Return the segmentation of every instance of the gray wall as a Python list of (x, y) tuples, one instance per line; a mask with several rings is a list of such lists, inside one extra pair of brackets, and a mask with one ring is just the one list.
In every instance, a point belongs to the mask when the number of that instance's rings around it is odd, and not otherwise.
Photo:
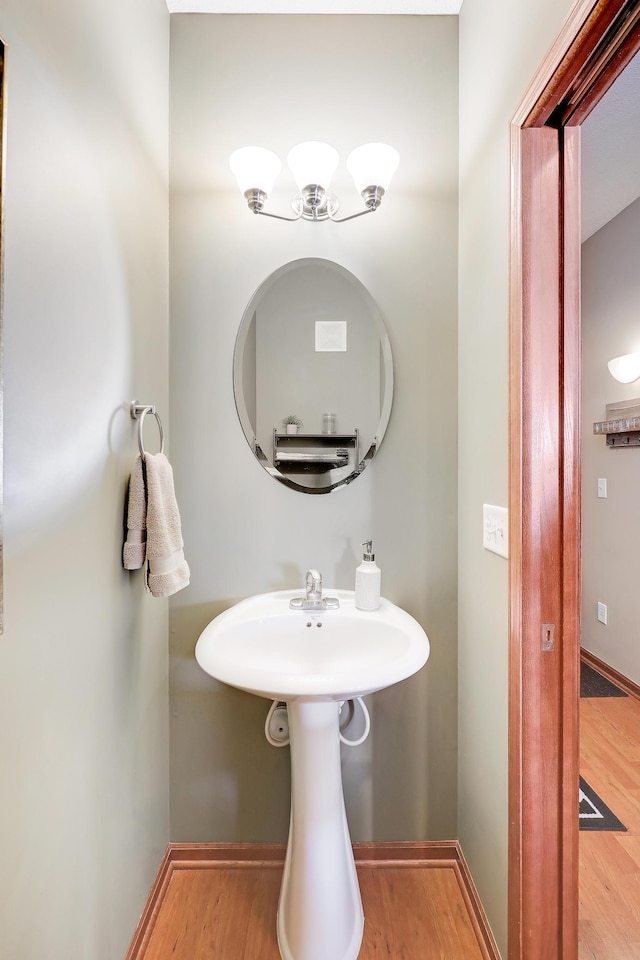
[(506, 954), (507, 861), (507, 655), (507, 562), (482, 548), (482, 503), (508, 505), (508, 286), (509, 254), (509, 122), (537, 67), (557, 33), (570, 6), (569, 0), (539, 0), (535, 4), (506, 0), (465, 0), (460, 17), (460, 176), (459, 321), (459, 694), (458, 835), (502, 951)]
[[(448, 838), (456, 836), (456, 483), (457, 18), (421, 17), (262, 17), (183, 15), (172, 18), (172, 207), (172, 449), (181, 469), (177, 481), (193, 586), (171, 602), (171, 734), (172, 836), (175, 840), (283, 840), (288, 826), (289, 752), (268, 747), (262, 733), (268, 702), (224, 687), (201, 672), (192, 655), (203, 625), (235, 600), (257, 592), (302, 585), (307, 567), (318, 566), (327, 585), (352, 589), (363, 538), (373, 536), (385, 595), (419, 618), (433, 643), (430, 662), (420, 675), (371, 698), (373, 734), (364, 747), (345, 751), (342, 763), (353, 839)], [(350, 486), (323, 497), (293, 492), (270, 478), (252, 456), (235, 414), (231, 377), (234, 340), (242, 314), (255, 289), (277, 266), (309, 255), (335, 260), (356, 275), (374, 296), (387, 324), (394, 356), (396, 391), (389, 429), (374, 464)], [(295, 142), (316, 137), (334, 143), (343, 158), (357, 144), (378, 138), (396, 145), (402, 162), (379, 212), (343, 225), (280, 222), (251, 216), (228, 170), (227, 159), (233, 148), (253, 141), (272, 148), (282, 157)], [(347, 174), (334, 181), (345, 213), (358, 208), (359, 199)], [(273, 208), (285, 211), (295, 184), (282, 171), (282, 193), (274, 192)]]
[(168, 12), (162, 0), (116, 0), (108, 4), (39, 0), (0, 0), (0, 31), (8, 45), (8, 97), (4, 303), (5, 355), (5, 633), (0, 639), (0, 850), (0, 953), (9, 960), (122, 960), (168, 840), (167, 605), (144, 596), (140, 575), (127, 575), (121, 568), (123, 502), (126, 479), (137, 448), (127, 402), (134, 397), (155, 403), (167, 418), (168, 236), (167, 165)]
[[(582, 311), (583, 357), (582, 377), (583, 443), (582, 646), (635, 682), (640, 684), (640, 645), (638, 641), (638, 611), (636, 605), (638, 573), (638, 543), (640, 539), (640, 511), (637, 506), (640, 487), (640, 448), (607, 450), (604, 437), (593, 436), (593, 422), (605, 419), (606, 404), (640, 397), (640, 383), (620, 384), (610, 376), (606, 363), (613, 357), (640, 350), (638, 319), (640, 300), (640, 276), (637, 265), (640, 248), (640, 203), (639, 199), (593, 235), (582, 247)], [(608, 608), (608, 626), (597, 621), (597, 601), (604, 602)], [(597, 498), (597, 478), (607, 479), (607, 499)]]

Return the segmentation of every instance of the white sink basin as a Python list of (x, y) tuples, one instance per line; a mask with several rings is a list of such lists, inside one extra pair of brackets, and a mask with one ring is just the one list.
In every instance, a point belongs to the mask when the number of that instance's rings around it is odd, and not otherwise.
[(409, 677), (423, 666), (429, 655), (429, 642), (421, 626), (407, 613), (384, 598), (375, 613), (356, 610), (353, 591), (324, 590), (324, 596), (339, 598), (340, 608), (313, 612), (291, 609), (288, 601), (300, 595), (300, 590), (275, 592), (245, 599), (215, 618), (202, 633), (196, 645), (196, 660), (205, 671), (219, 680), (259, 696), (287, 702), (291, 756), (292, 799), (289, 839), (278, 908), (277, 931), (281, 960), (357, 960), (363, 935), (364, 916), (343, 799), (338, 702), (369, 694)]
[(354, 591), (324, 589), (324, 595), (339, 598), (340, 609), (312, 612), (289, 609), (289, 600), (300, 595), (300, 590), (282, 591), (255, 596), (240, 602), (214, 619), (201, 634), (196, 647), (196, 660), (205, 671), (219, 680), (259, 696), (286, 701), (299, 700), (346, 700), (382, 689), (412, 675), (423, 666), (429, 655), (429, 642), (421, 626), (408, 613), (383, 598), (377, 611), (365, 612), (355, 608)]

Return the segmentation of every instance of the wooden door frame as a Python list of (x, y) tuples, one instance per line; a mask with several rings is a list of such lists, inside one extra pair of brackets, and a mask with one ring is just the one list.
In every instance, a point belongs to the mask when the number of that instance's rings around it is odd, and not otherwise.
[(576, 960), (578, 953), (578, 820), (581, 470), (580, 462), (580, 125), (640, 47), (640, 0), (577, 0), (551, 50), (533, 79), (512, 121), (512, 222), (510, 324), (510, 505), (509, 642), (509, 960)]

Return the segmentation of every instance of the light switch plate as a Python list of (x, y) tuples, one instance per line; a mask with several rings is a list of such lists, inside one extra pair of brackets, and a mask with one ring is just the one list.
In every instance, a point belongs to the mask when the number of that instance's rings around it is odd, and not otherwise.
[(597, 491), (598, 498), (607, 498), (607, 478), (598, 478), (597, 483)]
[(485, 504), (483, 504), (483, 547), (505, 558), (508, 558), (508, 512), (507, 508)]

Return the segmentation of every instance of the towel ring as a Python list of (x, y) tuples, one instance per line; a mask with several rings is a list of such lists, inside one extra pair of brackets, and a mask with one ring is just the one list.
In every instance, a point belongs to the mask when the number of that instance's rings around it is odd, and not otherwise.
[(149, 405), (139, 404), (135, 401), (132, 401), (130, 407), (131, 418), (139, 420), (138, 427), (138, 443), (141, 457), (146, 453), (144, 446), (143, 439), (143, 429), (145, 416), (149, 413), (155, 417), (158, 426), (160, 441), (160, 453), (164, 453), (164, 437), (162, 423), (154, 405)]

